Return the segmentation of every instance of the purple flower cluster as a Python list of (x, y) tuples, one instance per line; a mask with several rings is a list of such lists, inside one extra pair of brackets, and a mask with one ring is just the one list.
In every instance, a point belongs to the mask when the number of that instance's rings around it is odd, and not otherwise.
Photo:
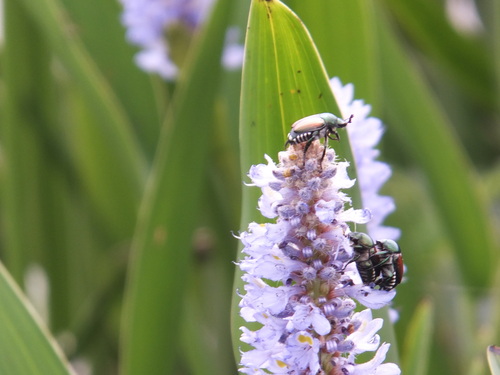
[[(337, 375), (400, 374), (398, 366), (391, 363), (383, 363), (389, 347), (387, 343), (380, 345), (380, 338), (377, 334), (383, 323), (381, 319), (372, 319), (371, 309), (355, 313), (355, 299), (369, 308), (379, 308), (389, 303), (395, 295), (394, 291), (377, 290), (362, 284), (353, 261), (353, 251), (348, 236), (350, 229), (346, 222), (365, 224), (371, 219), (371, 211), (364, 209), (343, 208), (352, 201), (342, 190), (352, 187), (355, 183), (347, 175), (348, 162), (336, 162), (334, 150), (328, 149), (322, 166), (318, 166), (324, 147), (316, 140), (308, 150), (305, 163), (303, 157), (304, 144), (293, 145), (279, 155), (280, 164), (276, 165), (267, 155), (268, 164), (253, 166), (248, 174), (254, 185), (262, 189), (263, 194), (259, 200), (259, 210), (266, 218), (277, 218), (275, 223), (260, 224), (252, 223), (247, 231), (240, 235), (246, 257), (238, 264), (244, 273), (245, 292), (240, 303), (240, 312), (246, 322), (259, 322), (261, 327), (253, 331), (243, 326), (241, 340), (254, 348), (242, 353), (240, 372), (247, 374), (320, 374)], [(356, 355), (367, 351), (376, 351), (374, 358), (366, 363), (356, 364)]]

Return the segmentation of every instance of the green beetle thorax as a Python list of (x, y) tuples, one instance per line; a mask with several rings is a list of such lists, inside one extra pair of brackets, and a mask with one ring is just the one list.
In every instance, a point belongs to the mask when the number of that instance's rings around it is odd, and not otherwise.
[(364, 233), (358, 232), (353, 232), (349, 234), (349, 237), (354, 246), (356, 246), (366, 248), (370, 248), (374, 246), (374, 243), (370, 236)]
[(386, 240), (377, 241), (379, 242), (381, 246), (381, 250), (386, 251), (390, 253), (400, 253), (401, 251), (399, 246), (395, 241), (386, 239)]
[(324, 124), (331, 126), (335, 126), (336, 127), (340, 125), (344, 125), (345, 126), (343, 120), (337, 117), (331, 113), (322, 113), (317, 115), (319, 117), (324, 120)]

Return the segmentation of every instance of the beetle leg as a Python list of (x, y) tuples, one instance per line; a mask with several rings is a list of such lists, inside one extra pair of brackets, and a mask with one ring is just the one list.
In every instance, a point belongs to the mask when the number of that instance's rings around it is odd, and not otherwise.
[(320, 162), (319, 164), (321, 170), (322, 168), (322, 163), (325, 156), (328, 143), (328, 139), (329, 137), (328, 132), (325, 136), (323, 147), (324, 147), (321, 159), (320, 158)]
[(328, 138), (330, 138), (332, 140), (339, 141), (340, 139), (339, 135), (336, 131), (332, 131), (331, 134), (335, 135), (334, 136), (333, 138), (330, 134), (328, 134)]
[[(382, 266), (386, 264), (390, 261), (392, 261), (391, 256), (389, 256), (379, 262), (378, 264), (374, 265), (374, 267), (377, 267)], [(376, 255), (378, 255), (377, 253)]]
[(393, 274), (389, 276), (386, 276), (376, 281), (376, 285), (382, 290), (388, 291), (392, 290), (396, 286), (395, 281), (395, 275)]
[(303, 163), (305, 167), (306, 159), (306, 154), (308, 149), (311, 145), (315, 138), (314, 134), (312, 134), (309, 140), (308, 140), (304, 149), (304, 156)]

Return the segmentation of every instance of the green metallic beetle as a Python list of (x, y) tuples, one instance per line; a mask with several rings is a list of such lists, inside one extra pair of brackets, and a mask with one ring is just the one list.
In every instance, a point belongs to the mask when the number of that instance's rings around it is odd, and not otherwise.
[(371, 237), (364, 233), (358, 232), (353, 232), (349, 234), (349, 236), (354, 253), (352, 261), (356, 262), (356, 267), (363, 283), (363, 284), (368, 285), (374, 283), (377, 277), (377, 270), (371, 258), (375, 255), (375, 244)]
[(325, 156), (328, 139), (335, 140), (339, 140), (340, 138), (336, 130), (338, 128), (343, 128), (352, 122), (353, 114), (346, 120), (341, 119), (330, 113), (321, 113), (302, 118), (293, 123), (285, 146), (292, 144), (306, 143), (304, 150), (304, 163), (306, 153), (312, 142), (320, 138), (324, 138), (325, 139), (323, 154), (320, 163), (321, 164)]
[(401, 282), (404, 271), (404, 266), (403, 259), (400, 247), (395, 241), (386, 239), (374, 242), (371, 237), (364, 233), (358, 232), (353, 232), (348, 235), (354, 252), (352, 261), (356, 262), (356, 267), (364, 285), (376, 284), (382, 290), (389, 291), (393, 289)]
[(375, 247), (376, 249), (375, 253), (372, 257), (376, 273), (376, 277), (381, 276), (375, 283), (383, 290), (390, 291), (400, 283), (402, 279), (404, 271), (404, 266), (403, 259), (400, 247), (394, 240), (384, 240), (376, 241)]

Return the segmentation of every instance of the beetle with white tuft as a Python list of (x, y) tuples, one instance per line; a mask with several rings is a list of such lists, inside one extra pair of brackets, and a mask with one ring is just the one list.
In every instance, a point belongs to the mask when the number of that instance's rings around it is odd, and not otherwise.
[(346, 120), (341, 119), (330, 113), (322, 113), (305, 117), (292, 124), (290, 133), (288, 135), (288, 139), (285, 146), (307, 142), (304, 149), (304, 160), (307, 151), (313, 141), (323, 137), (325, 141), (324, 149), (320, 163), (321, 164), (325, 155), (328, 139), (335, 140), (339, 140), (340, 138), (336, 130), (338, 128), (343, 128), (351, 122), (353, 115), (352, 115)]

